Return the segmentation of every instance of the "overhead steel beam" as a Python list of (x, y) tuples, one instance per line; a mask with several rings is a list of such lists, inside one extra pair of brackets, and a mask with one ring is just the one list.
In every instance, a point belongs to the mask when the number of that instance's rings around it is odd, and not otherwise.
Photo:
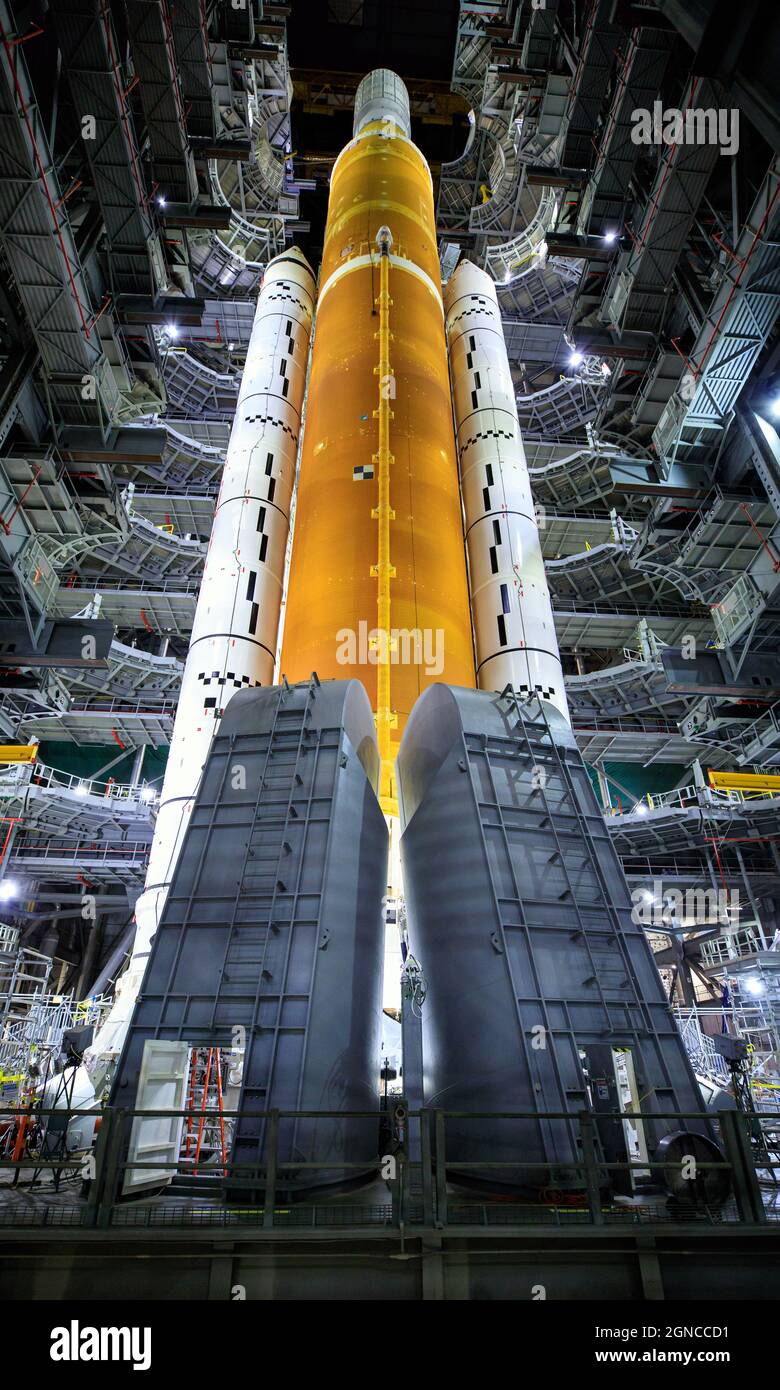
[(733, 249), (729, 248), (721, 278), (694, 343), (687, 355), (687, 371), (676, 393), (670, 398), (652, 434), (663, 468), (676, 461), (710, 462), (732, 420), (736, 404), (760, 355), (774, 331), (780, 311), (780, 157), (773, 158)]
[(673, 37), (668, 30), (642, 27), (633, 31), (627, 53), (619, 74), (609, 114), (600, 143), (595, 169), (579, 215), (579, 230), (601, 235), (607, 232), (618, 232), (622, 229), (625, 205), (640, 148), (631, 138), (633, 112), (638, 109), (650, 109), (657, 95), (671, 55)]
[(64, 430), (61, 442), (61, 451), (68, 461), (79, 463), (133, 464), (144, 465), (160, 463), (165, 453), (168, 437), (164, 429), (137, 425), (113, 430), (106, 439), (99, 431), (82, 428)]
[(213, 230), (228, 230), (231, 225), (231, 211), (230, 207), (201, 205), (193, 206), (176, 202), (166, 202), (165, 207), (160, 210), (160, 219), (165, 227), (188, 227)]
[(193, 134), (191, 141), (194, 156), (198, 159), (235, 159), (242, 162), (250, 160), (252, 149), (251, 142), (233, 138), (227, 134), (221, 137), (200, 137)]
[(133, 125), (119, 63), (118, 46), (107, 0), (51, 0), (50, 6), (81, 133), (81, 146), (88, 160), (105, 225), (113, 287), (117, 293), (154, 293), (153, 256), (162, 272), (162, 254), (150, 211)]
[[(656, 333), (662, 325), (673, 289), (672, 277), (687, 240), (719, 152), (718, 143), (693, 139), (689, 143), (683, 140), (665, 147), (635, 238), (633, 250), (622, 253), (605, 293), (602, 316), (617, 328)], [(710, 83), (701, 77), (694, 76), (689, 80), (679, 108), (686, 115), (697, 111), (717, 111), (720, 103)]]
[(180, 296), (163, 296), (154, 300), (145, 296), (128, 295), (121, 297), (117, 304), (117, 319), (122, 324), (157, 325), (174, 324), (180, 327), (199, 327), (202, 321), (205, 305), (205, 299)]
[(176, 0), (173, 27), (174, 44), (179, 68), (187, 131), (194, 135), (212, 139), (216, 134), (220, 123), (216, 90), (213, 82), (205, 4), (200, 0)]
[(167, 0), (125, 0), (131, 51), (140, 86), (140, 96), (149, 139), (154, 175), (160, 197), (177, 201), (189, 206), (195, 202), (198, 190), (193, 157), (188, 144), (185, 114), (181, 91), (171, 18)]
[(780, 106), (777, 100), (777, 53), (780, 46), (780, 9), (766, 0), (742, 0), (737, 7), (729, 0), (709, 0), (705, 3), (688, 0), (657, 0), (658, 8), (672, 23), (696, 55), (696, 70), (725, 84), (732, 98), (772, 149), (780, 151)]
[(616, 50), (622, 31), (613, 21), (614, 0), (594, 0), (580, 47), (577, 67), (572, 82), (567, 127), (562, 156), (562, 165), (580, 168), (591, 166), (595, 160), (596, 150), (594, 138), (602, 105), (606, 96)]
[[(76, 423), (107, 422), (119, 396), (97, 327), (97, 314), (93, 306), (44, 125), (31, 85), (22, 46), (14, 43), (15, 21), (6, 0), (0, 0), (0, 238), (41, 357), (48, 390), (64, 421)], [(122, 361), (121, 348), (116, 347), (117, 360)], [(101, 328), (111, 333), (107, 319)]]

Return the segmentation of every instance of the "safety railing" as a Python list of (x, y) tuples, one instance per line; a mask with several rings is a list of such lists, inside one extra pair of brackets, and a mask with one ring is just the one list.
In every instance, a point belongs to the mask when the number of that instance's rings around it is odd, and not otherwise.
[(91, 865), (100, 865), (132, 868), (144, 872), (148, 862), (150, 847), (149, 841), (130, 841), (122, 839), (98, 841), (49, 836), (37, 836), (21, 833), (14, 842), (10, 860), (21, 868), (28, 862), (51, 864), (52, 868), (62, 868), (66, 865), (78, 866), (85, 862)]
[[(780, 797), (774, 796), (769, 791), (718, 788), (696, 785), (690, 785), (661, 793), (647, 793), (634, 805), (630, 809), (630, 814), (646, 814), (648, 810), (658, 810), (668, 808), (685, 810), (694, 807), (710, 806), (716, 809), (748, 803), (765, 805), (776, 801), (780, 809)], [(612, 812), (618, 814), (617, 809)]]
[[(621, 856), (625, 874), (633, 881), (649, 881), (665, 877), (671, 881), (676, 879), (705, 886), (709, 885), (707, 862), (703, 850), (693, 846), (684, 855), (658, 850), (656, 856), (624, 852)], [(751, 862), (749, 869), (752, 881), (768, 891), (775, 887), (778, 881), (778, 871), (768, 854), (762, 862)], [(740, 866), (736, 860), (727, 856), (727, 846), (721, 850), (721, 868), (728, 882), (735, 881), (742, 883)]]
[(18, 928), (9, 924), (4, 923), (0, 923), (0, 958), (15, 953), (18, 947), (20, 933)]
[[(152, 581), (134, 577), (129, 583), (127, 578), (123, 579), (106, 578), (101, 575), (96, 582), (94, 577), (84, 578), (77, 587), (79, 593), (92, 588), (99, 594), (122, 593), (153, 595), (183, 595), (198, 594), (201, 583), (200, 574), (194, 577), (188, 576), (172, 579), (161, 577)], [(74, 617), (82, 614), (73, 614)]]
[(700, 948), (703, 965), (715, 967), (727, 964), (731, 961), (753, 956), (765, 947), (750, 927), (702, 942)]
[[(756, 1142), (757, 1116), (726, 1110), (712, 1117), (692, 1111), (463, 1112), (434, 1109), (412, 1110), (391, 1095), (391, 1109), (355, 1111), (220, 1110), (224, 1122), (251, 1126), (263, 1156), (245, 1163), (219, 1151), (195, 1173), (182, 1152), (167, 1160), (143, 1144), (128, 1158), (133, 1123), (163, 1121), (182, 1130), (186, 1120), (214, 1119), (214, 1109), (103, 1109), (92, 1148), (97, 1114), (68, 1108), (24, 1110), (6, 1130), (0, 1169), (0, 1226), (163, 1227), (251, 1226), (266, 1230), (357, 1228), (410, 1236), (429, 1229), (467, 1231), (474, 1227), (584, 1226), (596, 1228), (740, 1226), (760, 1229), (780, 1220), (773, 1141)], [(713, 1137), (715, 1142), (693, 1157), (682, 1148), (659, 1157), (632, 1149), (632, 1158), (606, 1158), (601, 1139), (618, 1125)], [(555, 1126), (566, 1129), (568, 1157), (563, 1162), (524, 1157), (473, 1156), (483, 1134), (500, 1121), (502, 1154), (512, 1150), (512, 1136)], [(323, 1143), (319, 1158), (309, 1159), (301, 1147), (289, 1158), (293, 1125), (324, 1123), (336, 1122), (340, 1133), (362, 1123), (362, 1153), (354, 1159)], [(347, 1199), (316, 1191), (317, 1180), (328, 1181), (336, 1169), (343, 1185), (354, 1179), (375, 1183)], [(128, 1173), (137, 1187), (139, 1173), (150, 1172), (151, 1194), (129, 1201), (121, 1200)], [(474, 1123), (468, 1160), (452, 1154), (453, 1129)], [(764, 1135), (778, 1133), (780, 1111), (760, 1115)], [(81, 1153), (68, 1153), (66, 1136), (73, 1122), (78, 1126)], [(369, 1155), (365, 1143), (366, 1127), (376, 1135), (376, 1152)], [(634, 1191), (631, 1202), (615, 1200), (611, 1193)], [(387, 1198), (377, 1197), (375, 1181), (386, 1182)], [(675, 1182), (677, 1195), (668, 1197), (663, 1183)]]
[(17, 1006), (21, 1005), (24, 1011), (22, 1016), (17, 1015), (9, 1022), (5, 1022), (0, 1041), (0, 1071), (7, 1085), (9, 1073), (17, 1075), (17, 1083), (25, 1082), (28, 1086), (41, 1085), (42, 1064), (48, 1057), (59, 1053), (65, 1032), (70, 1029), (92, 1026), (97, 1027), (108, 1011), (109, 1000), (101, 996), (80, 1000), (59, 994), (35, 992), (19, 996)]
[(149, 783), (127, 784), (108, 779), (104, 781), (62, 772), (48, 765), (37, 762), (32, 765), (10, 767), (0, 770), (0, 798), (19, 795), (28, 789), (60, 792), (83, 799), (87, 805), (96, 799), (102, 802), (121, 803), (140, 808), (156, 805), (160, 795)]

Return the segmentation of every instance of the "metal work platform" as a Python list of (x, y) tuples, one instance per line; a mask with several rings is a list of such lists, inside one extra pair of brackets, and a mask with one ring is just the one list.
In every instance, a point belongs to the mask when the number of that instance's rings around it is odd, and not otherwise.
[(170, 635), (185, 636), (192, 630), (199, 584), (197, 580), (170, 581), (148, 587), (130, 586), (119, 581), (102, 582), (93, 589), (61, 587), (56, 597), (55, 615), (64, 618), (79, 615), (94, 601), (96, 588), (101, 596), (101, 616), (112, 620), (119, 629), (132, 630), (142, 626), (160, 636)]
[(22, 819), (28, 830), (48, 831), (59, 835), (120, 834), (125, 827), (151, 827), (151, 815), (156, 806), (157, 794), (154, 788), (146, 785), (134, 786), (114, 781), (97, 781), (59, 772), (54, 768), (37, 762), (0, 770), (0, 802), (4, 816)]
[(16, 837), (9, 853), (9, 868), (11, 873), (22, 875), (27, 874), (37, 880), (47, 879), (82, 882), (84, 878), (102, 884), (117, 883), (140, 890), (144, 881), (152, 836), (146, 839), (117, 838), (113, 839), (76, 838), (21, 833)]
[[(739, 1296), (752, 1300), (777, 1299), (780, 1226), (776, 1188), (758, 1186), (745, 1117), (726, 1111), (717, 1117), (734, 1194), (720, 1204), (668, 1200), (661, 1191), (615, 1201), (601, 1195), (591, 1110), (574, 1119), (580, 1139), (580, 1165), (589, 1178), (578, 1201), (564, 1201), (551, 1174), (541, 1201), (472, 1193), (443, 1180), (454, 1129), (465, 1120), (518, 1123), (530, 1118), (521, 1112), (473, 1116), (407, 1108), (400, 1097), (389, 1096), (390, 1105), (369, 1112), (384, 1137), (375, 1154), (393, 1174), (388, 1180), (369, 1179), (361, 1191), (294, 1204), (279, 1200), (286, 1165), (279, 1145), (277, 1169), (268, 1163), (265, 1201), (226, 1206), (221, 1195), (234, 1173), (231, 1159), (224, 1177), (219, 1155), (196, 1174), (174, 1146), (168, 1170), (188, 1174), (186, 1190), (178, 1190), (176, 1177), (164, 1196), (121, 1202), (125, 1140), (138, 1113), (113, 1109), (104, 1110), (96, 1158), (96, 1176), (84, 1198), (80, 1170), (74, 1159), (38, 1159), (38, 1186), (30, 1187), (33, 1170), (28, 1158), (5, 1167), (6, 1183), (0, 1187), (0, 1290), (6, 1298), (92, 1298), (98, 1286), (104, 1299), (137, 1298), (138, 1260), (143, 1258), (145, 1298), (175, 1300), (229, 1299), (239, 1284), (248, 1300), (299, 1298), (399, 1301), (528, 1299), (540, 1283), (551, 1300), (684, 1300), (735, 1296), (734, 1269), (739, 1268)], [(325, 1128), (338, 1116), (334, 1111), (265, 1111), (264, 1118), (280, 1132), (298, 1120)], [(161, 1106), (159, 1117), (182, 1129), (189, 1111)], [(241, 1112), (225, 1106), (224, 1123), (241, 1125)], [(669, 1115), (680, 1129), (688, 1117)], [(15, 1169), (21, 1185), (9, 1186)], [(60, 1191), (51, 1190), (56, 1172)]]

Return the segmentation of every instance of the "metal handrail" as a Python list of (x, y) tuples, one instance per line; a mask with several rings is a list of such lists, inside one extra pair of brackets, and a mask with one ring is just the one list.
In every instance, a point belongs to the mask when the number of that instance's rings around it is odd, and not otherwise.
[[(687, 1121), (719, 1132), (724, 1156), (699, 1160), (700, 1171), (729, 1172), (734, 1189), (733, 1205), (724, 1217), (705, 1204), (658, 1216), (652, 1208), (649, 1219), (672, 1222), (677, 1231), (683, 1222), (730, 1221), (753, 1228), (767, 1223), (750, 1137), (756, 1118), (726, 1110), (711, 1118), (702, 1111), (661, 1110), (655, 1113), (574, 1111), (470, 1111), (425, 1109), (396, 1110), (392, 1116), (404, 1140), (396, 1154), (397, 1175), (389, 1180), (392, 1214), (382, 1207), (382, 1226), (401, 1226), (411, 1220), (417, 1228), (459, 1227), (463, 1204), (447, 1192), (448, 1161), (451, 1170), (523, 1170), (550, 1175), (548, 1184), (540, 1182), (536, 1199), (517, 1197), (521, 1207), (544, 1223), (555, 1206), (560, 1160), (447, 1159), (447, 1120), (566, 1121), (579, 1127), (580, 1152), (564, 1166), (576, 1176), (577, 1215), (594, 1225), (642, 1221), (642, 1211), (614, 1205), (601, 1194), (604, 1172), (653, 1172), (682, 1166), (665, 1158), (605, 1159), (598, 1148), (598, 1124), (628, 1120), (645, 1122), (671, 1121), (675, 1130), (691, 1131)], [(264, 1190), (262, 1198), (252, 1196), (240, 1215), (246, 1217), (257, 1211), (258, 1223), (269, 1230), (288, 1224), (289, 1203), (278, 1209), (278, 1197), (284, 1196), (285, 1170), (307, 1173), (323, 1170), (366, 1171), (366, 1161), (329, 1155), (322, 1159), (280, 1158), (279, 1150), (281, 1120), (370, 1120), (379, 1123), (384, 1113), (378, 1104), (375, 1108), (355, 1111), (275, 1109), (224, 1109), (219, 1112), (223, 1120), (264, 1120), (265, 1158), (243, 1162), (219, 1159), (216, 1168), (204, 1168), (203, 1177), (222, 1179), (217, 1193)], [(127, 1154), (130, 1121), (214, 1119), (214, 1108), (176, 1107), (145, 1110), (110, 1107), (102, 1111), (95, 1153), (86, 1172), (81, 1156), (59, 1157), (55, 1152), (35, 1154), (35, 1168), (56, 1174), (75, 1170), (91, 1180), (87, 1204), (77, 1209), (79, 1225), (104, 1227), (137, 1223), (127, 1220), (128, 1207), (118, 1204), (127, 1170), (176, 1173), (186, 1158), (141, 1160)], [(25, 1112), (37, 1121), (55, 1115), (61, 1121), (86, 1120), (83, 1108), (41, 1109)], [(419, 1125), (419, 1157), (411, 1158), (404, 1148), (412, 1124)], [(30, 1157), (0, 1160), (0, 1169), (17, 1171), (30, 1166)], [(27, 1203), (9, 1211), (11, 1225), (17, 1211), (26, 1224), (30, 1222)], [(224, 1222), (233, 1217), (232, 1209), (214, 1205), (213, 1214)], [(163, 1204), (140, 1211), (154, 1213), (163, 1225), (166, 1208)], [(421, 1196), (411, 1194), (410, 1180), (413, 1173), (420, 1179)], [(761, 1158), (761, 1168), (778, 1172), (780, 1163)], [(765, 1111), (762, 1122), (780, 1121), (780, 1112)], [(367, 1207), (362, 1224), (370, 1225), (372, 1207)], [(188, 1180), (196, 1180), (190, 1167), (183, 1170)], [(483, 1206), (484, 1200), (476, 1196), (469, 1203)], [(172, 1219), (182, 1218), (178, 1205)], [(382, 1161), (378, 1145), (376, 1166)]]
[(148, 783), (130, 784), (115, 782), (111, 779), (101, 781), (59, 771), (51, 766), (37, 761), (33, 765), (19, 766), (0, 770), (0, 797), (7, 793), (12, 795), (32, 785), (47, 789), (71, 793), (79, 797), (132, 803), (138, 806), (154, 806), (159, 800), (159, 794)]

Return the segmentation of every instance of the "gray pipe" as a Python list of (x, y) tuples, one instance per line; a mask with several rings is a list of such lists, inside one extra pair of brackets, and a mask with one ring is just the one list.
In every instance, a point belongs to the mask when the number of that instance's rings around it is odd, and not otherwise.
[(102, 993), (108, 983), (112, 981), (118, 975), (123, 964), (131, 949), (135, 933), (135, 923), (132, 919), (127, 925), (117, 944), (89, 990), (85, 992), (84, 997), (88, 998)]

